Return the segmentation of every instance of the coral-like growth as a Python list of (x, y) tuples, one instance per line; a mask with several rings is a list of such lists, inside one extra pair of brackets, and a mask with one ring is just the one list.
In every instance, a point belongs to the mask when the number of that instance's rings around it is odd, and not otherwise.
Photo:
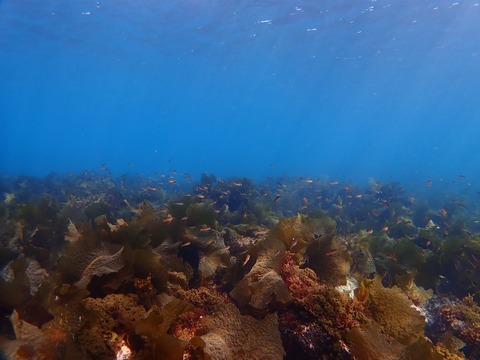
[(232, 304), (226, 304), (220, 306), (214, 316), (206, 316), (203, 323), (205, 327), (206, 334), (201, 336), (205, 344), (204, 352), (212, 359), (216, 360), (225, 359), (267, 359), (271, 360), (282, 359), (285, 354), (278, 329), (278, 319), (276, 314), (270, 314), (261, 320), (257, 320), (249, 315), (241, 315), (238, 309)]
[(311, 269), (300, 269), (293, 259), (291, 254), (287, 254), (287, 258), (282, 268), (282, 275), (296, 303), (312, 315), (320, 326), (334, 339), (338, 340), (342, 339), (348, 330), (358, 325), (362, 318), (362, 314), (357, 311), (355, 305), (347, 295), (339, 292), (332, 287), (319, 283), (316, 275)]
[(90, 233), (80, 237), (77, 241), (69, 243), (62, 258), (59, 266), (64, 276), (66, 281), (75, 279), (75, 285), (80, 288), (86, 288), (94, 276), (101, 276), (117, 272), (125, 265), (122, 254), (124, 247), (117, 248), (113, 245), (99, 239), (97, 234)]
[(285, 238), (278, 238), (274, 234), (270, 234), (268, 238), (258, 243), (252, 251), (252, 255), (248, 254), (238, 266), (241, 268), (247, 267), (251, 270), (237, 283), (229, 294), (242, 306), (248, 305), (258, 310), (265, 310), (270, 304), (288, 304), (292, 299), (287, 288), (278, 272), (283, 258), (283, 253), (286, 249)]
[(366, 306), (370, 313), (372, 318), (380, 327), (383, 333), (395, 339), (400, 343), (404, 345), (409, 345), (413, 343), (423, 336), (423, 328), (425, 324), (424, 320), (416, 310), (412, 308), (412, 303), (408, 298), (398, 287), (384, 288), (377, 276), (368, 287), (369, 294)]
[(131, 326), (130, 324), (142, 318), (145, 313), (145, 309), (137, 304), (139, 298), (133, 294), (124, 295), (122, 294), (111, 294), (102, 299), (87, 298), (83, 300), (83, 304), (86, 311), (85, 316), (85, 323), (76, 334), (77, 342), (80, 350), (89, 356), (96, 359), (103, 359), (112, 358), (116, 352), (120, 349), (123, 339), (123, 331), (122, 326)]

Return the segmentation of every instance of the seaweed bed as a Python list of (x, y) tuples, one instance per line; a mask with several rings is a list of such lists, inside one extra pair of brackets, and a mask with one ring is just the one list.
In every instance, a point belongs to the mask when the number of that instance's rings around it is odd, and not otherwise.
[(117, 178), (88, 172), (63, 176), (54, 174), (44, 178), (0, 176), (0, 193), (5, 197), (0, 206), (0, 344), (3, 356), (10, 359), (444, 359), (480, 358), (480, 235), (478, 193), (457, 192), (441, 193), (429, 182), (415, 195), (395, 183), (370, 182), (366, 188), (324, 179), (268, 179), (258, 184), (247, 178), (220, 179), (206, 173), (197, 183), (187, 175), (125, 176)]

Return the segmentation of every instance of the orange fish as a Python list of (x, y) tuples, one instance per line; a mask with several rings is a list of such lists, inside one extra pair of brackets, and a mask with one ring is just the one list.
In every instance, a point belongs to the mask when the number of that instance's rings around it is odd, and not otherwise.
[(442, 208), (443, 209), (440, 209), (439, 213), (440, 211), (440, 213), (443, 217), (447, 217), (448, 214), (447, 213), (446, 209)]
[(281, 196), (279, 195), (277, 195), (274, 200), (274, 204), (276, 204), (281, 198)]
[(297, 240), (294, 238), (292, 238), (292, 242), (290, 246), (290, 250), (291, 249), (297, 245)]
[(392, 261), (397, 262), (397, 258), (394, 252), (392, 251), (387, 257), (391, 259)]
[(171, 223), (174, 218), (173, 216), (169, 214), (163, 221), (163, 223)]
[(384, 226), (384, 228), (383, 226), (381, 230), (386, 232), (387, 230), (388, 232), (389, 228), (388, 226)]

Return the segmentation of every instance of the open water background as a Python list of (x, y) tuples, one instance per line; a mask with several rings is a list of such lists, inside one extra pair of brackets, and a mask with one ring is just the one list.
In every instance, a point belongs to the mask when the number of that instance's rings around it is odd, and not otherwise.
[(480, 6), (478, 1), (409, 0), (247, 1), (219, 1), (191, 0), (179, 1), (127, 0), (74, 1), (0, 0), (0, 173), (42, 175), (52, 172), (76, 172), (106, 168), (113, 174), (167, 172), (174, 169), (196, 175), (205, 171), (221, 176), (248, 176), (259, 180), (267, 176), (325, 176), (336, 179), (364, 182), (371, 178), (424, 185), (425, 181), (449, 183), (462, 174), (474, 186), (480, 185)]

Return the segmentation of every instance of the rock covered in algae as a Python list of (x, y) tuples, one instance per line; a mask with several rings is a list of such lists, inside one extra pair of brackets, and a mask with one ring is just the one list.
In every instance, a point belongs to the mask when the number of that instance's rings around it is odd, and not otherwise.
[(278, 273), (286, 248), (283, 242), (274, 236), (270, 236), (259, 244), (255, 250), (256, 254), (249, 255), (245, 258), (243, 266), (249, 266), (250, 262), (254, 263), (250, 270), (233, 289), (230, 294), (238, 303), (241, 306), (249, 305), (255, 309), (262, 310), (266, 309), (270, 304), (279, 303), (284, 305), (290, 302), (292, 298), (282, 278)]
[(258, 320), (248, 315), (241, 315), (236, 306), (232, 304), (223, 304), (213, 316), (207, 316), (204, 320), (204, 324), (208, 332), (201, 337), (205, 343), (205, 347), (204, 351), (212, 360), (235, 359), (269, 360), (282, 359), (285, 354), (278, 328), (278, 318), (276, 314), (269, 314), (265, 318)]
[(113, 357), (120, 347), (121, 338), (116, 332), (121, 332), (118, 322), (131, 323), (140, 320), (145, 313), (144, 307), (138, 304), (138, 299), (137, 295), (131, 294), (111, 294), (103, 298), (87, 298), (83, 300), (87, 318), (85, 324), (76, 336), (81, 350), (90, 356), (96, 359), (105, 359)]
[(378, 324), (382, 332), (395, 339), (400, 343), (404, 345), (410, 345), (423, 336), (423, 328), (425, 323), (419, 312), (413, 308), (411, 300), (396, 286), (389, 288), (384, 288), (378, 276), (373, 279), (361, 279), (359, 288), (355, 292), (355, 298), (359, 301), (363, 301), (373, 320)]

